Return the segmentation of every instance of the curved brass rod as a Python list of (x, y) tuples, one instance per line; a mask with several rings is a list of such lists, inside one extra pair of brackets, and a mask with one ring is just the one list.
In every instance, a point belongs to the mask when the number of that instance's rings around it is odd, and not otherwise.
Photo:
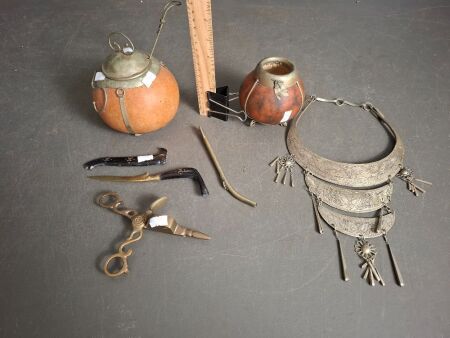
[(223, 185), (224, 189), (228, 191), (231, 195), (242, 202), (247, 204), (253, 207), (257, 207), (257, 203), (251, 200), (237, 192), (229, 182), (226, 177), (211, 146), (202, 128), (199, 127), (204, 143), (209, 154), (219, 175)]

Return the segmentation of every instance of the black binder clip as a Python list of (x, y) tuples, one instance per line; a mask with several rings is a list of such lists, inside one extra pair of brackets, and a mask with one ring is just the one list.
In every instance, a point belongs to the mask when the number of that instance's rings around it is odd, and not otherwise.
[[(224, 121), (228, 121), (228, 117), (231, 116), (237, 118), (243, 122), (247, 120), (247, 114), (243, 111), (239, 112), (229, 107), (229, 102), (233, 100), (238, 98), (237, 93), (229, 93), (229, 89), (227, 85), (222, 87), (218, 87), (215, 92), (207, 91), (207, 97), (209, 105), (208, 113), (208, 117), (212, 117), (217, 118)], [(231, 98), (230, 96), (235, 96)]]
[(207, 91), (207, 97), (209, 105), (208, 113), (208, 117), (214, 117), (224, 121), (228, 121), (229, 95), (229, 90), (228, 86), (224, 86), (216, 89), (216, 93)]

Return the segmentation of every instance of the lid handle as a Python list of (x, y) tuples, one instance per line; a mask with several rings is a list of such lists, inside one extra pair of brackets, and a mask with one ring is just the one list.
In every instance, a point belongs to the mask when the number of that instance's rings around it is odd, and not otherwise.
[[(110, 48), (114, 50), (116, 52), (121, 52), (126, 55), (129, 55), (133, 53), (135, 49), (134, 45), (128, 36), (120, 32), (113, 32), (108, 35), (108, 41)], [(125, 38), (125, 43), (123, 47), (121, 45), (117, 40), (112, 37), (121, 37)]]
[(181, 6), (183, 2), (179, 1), (169, 1), (164, 7), (162, 11), (162, 14), (160, 19), (160, 23), (157, 31), (157, 35), (150, 54), (150, 57), (152, 57), (154, 51), (158, 41), (160, 34), (165, 22), (165, 17), (170, 9), (174, 7), (175, 6)]

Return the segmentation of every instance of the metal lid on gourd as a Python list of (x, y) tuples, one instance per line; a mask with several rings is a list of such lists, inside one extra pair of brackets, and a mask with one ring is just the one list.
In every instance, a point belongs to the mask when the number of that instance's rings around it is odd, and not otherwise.
[(167, 13), (172, 7), (181, 5), (181, 1), (170, 1), (164, 6), (157, 33), (151, 52), (149, 53), (136, 50), (131, 40), (124, 34), (120, 32), (109, 33), (108, 40), (109, 45), (114, 52), (108, 56), (102, 65), (102, 71), (95, 73), (92, 79), (91, 84), (93, 88), (132, 88), (144, 86), (150, 87), (153, 81), (158, 74), (162, 63), (153, 56), (154, 51), (163, 26), (165, 22), (165, 17)]
[[(115, 51), (108, 56), (102, 65), (102, 71), (107, 78), (118, 81), (125, 81), (134, 79), (141, 76), (148, 71), (152, 63), (152, 58), (147, 53), (136, 50), (132, 42), (125, 34), (118, 32), (112, 32), (108, 38), (109, 46)], [(111, 39), (116, 36), (121, 36), (126, 40), (123, 46), (116, 40)]]

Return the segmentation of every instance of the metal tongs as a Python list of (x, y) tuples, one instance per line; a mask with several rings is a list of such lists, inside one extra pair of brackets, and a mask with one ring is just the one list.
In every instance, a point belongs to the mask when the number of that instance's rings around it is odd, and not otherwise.
[(127, 258), (133, 254), (133, 249), (125, 249), (125, 247), (141, 239), (142, 238), (144, 229), (156, 231), (186, 237), (208, 240), (210, 237), (203, 233), (183, 226), (177, 223), (174, 218), (168, 215), (156, 215), (155, 210), (163, 207), (167, 201), (167, 197), (163, 197), (159, 198), (150, 205), (148, 209), (141, 213), (133, 209), (130, 209), (124, 206), (123, 202), (118, 194), (114, 192), (107, 192), (99, 195), (96, 199), (96, 203), (102, 207), (110, 209), (114, 212), (130, 219), (133, 230), (125, 240), (121, 242), (116, 253), (112, 255), (106, 260), (103, 271), (107, 275), (111, 277), (116, 277), (129, 272)]

